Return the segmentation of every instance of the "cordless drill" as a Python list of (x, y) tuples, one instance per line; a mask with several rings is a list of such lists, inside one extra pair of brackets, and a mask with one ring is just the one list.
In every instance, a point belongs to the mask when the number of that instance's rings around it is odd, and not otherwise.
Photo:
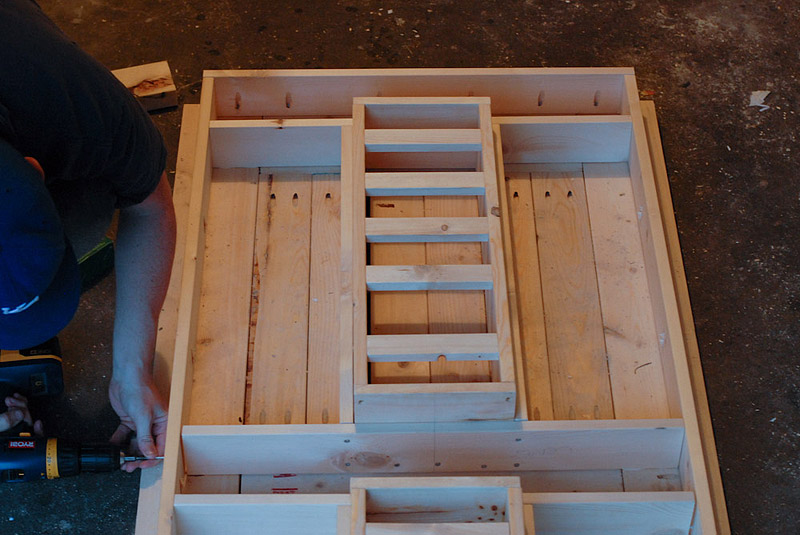
[[(104, 472), (118, 470), (123, 462), (146, 460), (142, 457), (125, 456), (119, 447), (111, 444), (80, 444), (60, 439), (31, 436), (29, 425), (23, 422), (0, 436), (0, 482), (16, 482), (72, 476), (82, 472)], [(62, 364), (60, 346), (56, 337), (38, 346), (20, 351), (0, 350), (0, 414), (8, 409), (3, 401), (6, 397), (18, 392), (30, 398), (59, 395), (63, 390)]]

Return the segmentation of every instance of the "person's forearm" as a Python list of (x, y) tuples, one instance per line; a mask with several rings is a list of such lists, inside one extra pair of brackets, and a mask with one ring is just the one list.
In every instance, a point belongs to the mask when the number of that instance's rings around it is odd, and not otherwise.
[(141, 204), (121, 210), (115, 256), (117, 290), (115, 314), (113, 358), (113, 379), (117, 381), (141, 380), (151, 375), (158, 317), (164, 300), (169, 280), (175, 245), (175, 221), (170, 189), (164, 175), (155, 193)]

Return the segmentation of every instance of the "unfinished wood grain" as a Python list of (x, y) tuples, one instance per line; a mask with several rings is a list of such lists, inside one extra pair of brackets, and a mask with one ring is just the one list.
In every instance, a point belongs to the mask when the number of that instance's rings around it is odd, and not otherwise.
[(422, 196), (445, 195), (484, 195), (485, 187), (483, 172), (472, 172), (446, 171), (444, 172), (370, 172), (366, 174), (365, 186), (367, 195), (375, 197), (380, 196)]
[(255, 254), (257, 259), (260, 279), (258, 321), (256, 329), (250, 407), (247, 423), (304, 423), (306, 412), (306, 376), (308, 341), (308, 316), (311, 190), (311, 179), (309, 175), (262, 175), (258, 189), (259, 211), (257, 223)]
[(339, 275), (340, 257), (340, 181), (338, 175), (313, 175), (312, 181), (310, 264), (308, 346), (307, 407), (306, 423), (339, 423), (339, 384), (337, 379), (339, 371), (339, 301), (340, 279)]
[(498, 196), (500, 203), (501, 222), (506, 274), (507, 292), (510, 317), (510, 328), (513, 347), (515, 374), (515, 381), (517, 385), (517, 404), (515, 416), (516, 420), (529, 420), (528, 400), (520, 325), (520, 309), (518, 289), (516, 278), (515, 257), (511, 227), (511, 211), (507, 189), (504, 185), (506, 175), (502, 152), (502, 138), (499, 124), (493, 124), (492, 128), (496, 170), (496, 176), (498, 184)]
[[(371, 292), (370, 332), (374, 335), (424, 334), (428, 333), (427, 291), (415, 292)], [(371, 383), (430, 383), (430, 365), (426, 362), (400, 362), (398, 363), (375, 363), (371, 365)], [(370, 251), (370, 264), (375, 265), (389, 265), (401, 262), (408, 264), (426, 264), (426, 252), (425, 245), (421, 243), (404, 243), (392, 244), (374, 243), (369, 245)], [(369, 199), (371, 218), (408, 217), (419, 218), (424, 217), (424, 202), (422, 197), (382, 197)]]
[(657, 337), (648, 287), (635, 207), (627, 163), (584, 164), (584, 175), (594, 251), (614, 409), (616, 418), (661, 418), (670, 416)]
[(367, 152), (448, 152), (481, 151), (481, 137), (479, 129), (367, 129), (365, 133), (365, 143)]
[(151, 111), (178, 105), (177, 90), (167, 61), (161, 61), (110, 71), (136, 98), (146, 111)]
[(510, 209), (511, 231), (514, 254), (515, 279), (517, 284), (520, 325), (521, 350), (523, 357), (524, 379), (528, 398), (528, 416), (534, 420), (552, 420), (554, 416), (549, 363), (548, 355), (538, 249), (531, 179), (530, 172), (507, 173), (506, 182)]
[(489, 99), (483, 98), (479, 104), (479, 113), (482, 151), (479, 156), (479, 168), (483, 171), (486, 188), (480, 215), (488, 217), (489, 223), (489, 241), (483, 245), (484, 261), (490, 262), (493, 284), (492, 291), (486, 293), (488, 323), (493, 327), (491, 330), (497, 334), (500, 357), (495, 369), (498, 373), (495, 379), (501, 381), (515, 382), (515, 367), (511, 329), (512, 325), (510, 317), (511, 311), (508, 300), (506, 264), (504, 252), (503, 226), (501, 220), (500, 202), (498, 190), (497, 169)]
[(366, 357), (366, 337), (368, 333), (368, 298), (366, 284), (367, 247), (365, 235), (365, 220), (367, 216), (365, 193), (365, 181), (366, 167), (364, 137), (364, 119), (365, 109), (363, 105), (356, 102), (352, 108), (353, 119), (352, 132), (352, 210), (348, 217), (352, 216), (353, 244), (351, 259), (352, 265), (353, 309), (353, 336), (354, 386), (368, 383), (368, 365)]
[[(428, 293), (428, 311), (429, 333), (487, 333), (487, 322), (483, 291), (437, 291)], [(484, 362), (438, 362), (431, 363), (431, 382), (482, 382), (491, 380), (490, 365)], [(426, 246), (426, 263), (434, 265), (461, 264), (478, 264), (482, 263), (481, 246), (477, 243), (430, 243)], [(475, 218), (479, 213), (477, 197), (425, 197), (424, 204), (426, 218), (449, 218), (456, 217)], [(486, 218), (481, 218), (486, 225), (487, 239), (489, 223)], [(498, 350), (496, 336), (493, 345), (494, 350)]]
[(664, 155), (658, 128), (655, 105), (652, 101), (641, 101), (641, 110), (651, 159), (672, 273), (684, 341), (700, 431), (704, 459), (707, 470), (717, 529), (721, 535), (730, 533), (730, 526), (725, 501), (708, 402), (686, 279), (682, 259), (679, 238), (675, 220)]
[[(183, 108), (173, 191), (173, 203), (176, 221), (176, 245), (169, 286), (159, 318), (153, 368), (154, 383), (165, 403), (169, 401), (179, 302), (189, 208), (195, 149), (197, 143), (199, 108), (199, 104), (187, 104)], [(139, 488), (135, 533), (157, 533), (157, 513), (161, 490), (162, 463), (158, 466), (142, 469)]]
[(195, 348), (200, 285), (202, 280), (205, 235), (202, 222), (207, 212), (209, 190), (211, 178), (211, 162), (207, 132), (209, 121), (215, 118), (213, 79), (204, 77), (198, 122), (198, 133), (195, 148), (183, 267), (175, 341), (175, 352), (169, 409), (169, 417), (162, 475), (160, 499), (157, 515), (157, 531), (159, 535), (168, 535), (173, 530), (173, 500), (185, 474), (181, 446), (181, 430), (184, 419), (188, 417), (192, 375), (191, 353)]
[(354, 197), (353, 170), (353, 141), (352, 126), (342, 126), (340, 182), (341, 209), (340, 218), (340, 289), (339, 372), (339, 422), (350, 423), (354, 422), (353, 407), (354, 364), (353, 357), (353, 315), (354, 307), (352, 262), (354, 231), (352, 218)]
[[(488, 240), (488, 219), (479, 217), (463, 217), (460, 213), (458, 217), (393, 218), (368, 218), (366, 222), (366, 240), (371, 243), (417, 242), (483, 242)], [(445, 261), (437, 263), (457, 263), (454, 261)]]
[(492, 268), (488, 265), (395, 265), (391, 266), (366, 266), (366, 281), (367, 289), (371, 291), (406, 291), (429, 290), (488, 290), (493, 288)]
[(208, 212), (206, 220), (205, 266), (200, 295), (200, 307), (198, 312), (197, 343), (193, 359), (194, 367), (190, 413), (187, 424), (233, 424), (242, 423), (244, 407), (250, 309), (251, 277), (255, 231), (258, 169), (215, 169), (212, 176)]
[(379, 523), (366, 523), (366, 535), (419, 535), (423, 534), (430, 535), (508, 535), (510, 532), (508, 523), (404, 523), (398, 523), (383, 522)]
[(668, 533), (688, 535), (695, 504), (692, 492), (627, 492), (623, 493), (560, 493), (524, 494), (524, 502), (533, 506), (537, 535), (583, 534), (610, 533), (625, 535), (634, 535)]
[(583, 178), (580, 165), (555, 165), (541, 164), (531, 174), (535, 221), (538, 242), (547, 343), (553, 396), (553, 411), (555, 419), (605, 419), (614, 417), (606, 360), (605, 346)]
[(496, 335), (490, 334), (463, 333), (462, 334), (390, 335), (370, 335), (367, 339), (367, 353), (371, 362), (429, 361), (435, 361), (443, 359), (458, 361), (467, 360), (495, 360), (499, 358)]

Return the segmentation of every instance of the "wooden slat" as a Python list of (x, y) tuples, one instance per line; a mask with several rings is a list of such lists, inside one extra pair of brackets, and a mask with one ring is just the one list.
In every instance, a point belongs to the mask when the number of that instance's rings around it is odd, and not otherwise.
[(253, 365), (251, 398), (246, 423), (304, 423), (306, 412), (306, 374), (307, 360), (311, 186), (310, 175), (262, 175), (259, 187), (259, 215), (257, 223), (255, 251), (260, 281), (258, 313)]
[(367, 337), (367, 353), (371, 362), (433, 361), (443, 356), (448, 360), (496, 360), (498, 356), (497, 340), (495, 334), (434, 334), (412, 335), (372, 335)]
[[(430, 333), (484, 333), (488, 331), (483, 291), (438, 291), (428, 293), (428, 316)], [(431, 364), (431, 381), (435, 383), (450, 382), (483, 382), (491, 380), (491, 372), (489, 363), (476, 361), (462, 362), (437, 361)], [(424, 200), (426, 219), (451, 218), (455, 216), (467, 216), (482, 223), (488, 240), (489, 223), (488, 218), (475, 218), (478, 214), (478, 199), (474, 197), (429, 197)], [(459, 264), (480, 264), (482, 260), (480, 244), (475, 243), (428, 243), (426, 247), (426, 264), (436, 265)], [(498, 352), (496, 335), (491, 335), (493, 342), (493, 351)]]
[(182, 272), (175, 343), (175, 353), (169, 410), (170, 417), (168, 423), (162, 476), (160, 501), (157, 515), (158, 535), (169, 535), (173, 529), (173, 499), (184, 475), (184, 468), (181, 445), (181, 429), (184, 419), (188, 418), (192, 376), (191, 354), (195, 349), (200, 287), (202, 280), (205, 239), (203, 222), (208, 209), (208, 194), (211, 178), (211, 161), (206, 132), (210, 120), (215, 118), (214, 100), (215, 95), (213, 79), (204, 76), (198, 123), (198, 131), (194, 161)]
[(524, 494), (524, 502), (533, 506), (537, 535), (558, 535), (565, 534), (586, 535), (602, 533), (611, 533), (622, 535), (634, 535), (668, 533), (688, 535), (694, 508), (694, 495), (689, 492), (666, 492), (650, 493), (627, 492), (623, 493), (563, 493)]
[(340, 183), (338, 175), (313, 175), (312, 183), (309, 307), (307, 401), (306, 423), (339, 423), (339, 378), (340, 364), (338, 358), (339, 353), (340, 257)]
[(366, 531), (366, 517), (367, 513), (366, 500), (366, 490), (364, 489), (355, 488), (351, 490), (351, 514), (350, 535), (365, 535)]
[(223, 533), (242, 535), (306, 535), (310, 533), (317, 535), (336, 535), (338, 507), (348, 503), (348, 495), (314, 496), (284, 495), (231, 495), (210, 494), (176, 496), (175, 503), (176, 535), (217, 535)]
[(367, 195), (372, 196), (391, 196), (474, 195), (484, 195), (485, 187), (483, 173), (477, 172), (464, 172), (450, 171), (448, 172), (371, 172), (366, 174), (365, 186)]
[[(155, 384), (165, 403), (169, 402), (169, 393), (177, 326), (178, 311), (186, 238), (186, 228), (188, 223), (190, 196), (197, 136), (199, 104), (186, 104), (183, 108), (179, 143), (173, 191), (173, 202), (176, 220), (176, 247), (169, 286), (159, 318), (155, 351), (153, 376)], [(163, 463), (154, 467), (142, 469), (139, 488), (135, 533), (157, 533), (157, 514), (161, 493), (161, 482)]]
[[(378, 473), (400, 469), (404, 472), (484, 473), (542, 470), (592, 470), (613, 471), (619, 484), (619, 469), (636, 469), (677, 466), (685, 433), (681, 420), (626, 420), (523, 422), (472, 422), (427, 424), (414, 423), (359, 426), (353, 424), (301, 425), (184, 426), (182, 435), (187, 474), (270, 474), (293, 473), (320, 474), (353, 474)], [(495, 383), (455, 385), (466, 390), (486, 389)], [(412, 387), (420, 385), (369, 385), (369, 389), (380, 387)], [(449, 385), (423, 385), (440, 392)], [(577, 480), (574, 488), (581, 489)]]
[(354, 103), (352, 109), (353, 116), (352, 137), (352, 164), (353, 194), (351, 206), (352, 212), (353, 248), (352, 252), (353, 324), (354, 386), (368, 383), (368, 365), (366, 357), (366, 339), (368, 328), (368, 307), (366, 281), (367, 247), (365, 236), (366, 203), (365, 196), (365, 177), (366, 171), (364, 139), (364, 118), (365, 110), (363, 104)]
[(508, 523), (394, 523), (380, 523), (366, 523), (366, 535), (484, 535), (508, 535), (510, 532)]
[(513, 418), (515, 410), (516, 394), (515, 384), (510, 382), (480, 382), (474, 383), (397, 384), (366, 385), (356, 389), (354, 397), (355, 403), (356, 421), (363, 423), (413, 422), (451, 422), (485, 420), (507, 420)]
[(404, 291), (427, 290), (485, 290), (492, 289), (493, 283), (491, 265), (422, 265), (418, 266), (366, 266), (366, 286), (369, 291)]
[(517, 283), (520, 324), (521, 350), (523, 354), (524, 380), (527, 392), (529, 418), (536, 420), (553, 420), (553, 397), (551, 389), (550, 369), (548, 357), (538, 249), (530, 173), (507, 173), (507, 194), (509, 199), (512, 241), (514, 250), (515, 277)]
[(693, 528), (696, 532), (715, 533), (717, 520), (714, 514), (709, 478), (707, 473), (691, 378), (681, 326), (681, 317), (676, 296), (662, 218), (659, 208), (658, 195), (647, 145), (647, 139), (641, 114), (635, 78), (632, 74), (625, 76), (625, 92), (633, 123), (633, 133), (629, 160), (634, 196), (642, 216), (639, 220), (639, 228), (641, 236), (651, 236), (644, 244), (645, 261), (651, 298), (655, 304), (654, 313), (663, 355), (667, 354), (666, 361), (672, 360), (673, 366), (665, 366), (664, 372), (671, 413), (679, 410), (686, 427), (686, 445), (687, 459), (681, 462), (683, 482), (687, 490), (694, 490), (697, 501), (697, 512)]
[(353, 169), (352, 126), (343, 126), (341, 134), (342, 138), (340, 180), (341, 211), (340, 216), (340, 279), (339, 362), (340, 366), (339, 377), (339, 406), (340, 410), (339, 421), (345, 423), (353, 423), (353, 395), (354, 373), (353, 348), (353, 319), (354, 303), (352, 263), (354, 232), (352, 215), (354, 198)]
[(486, 218), (474, 217), (436, 217), (414, 218), (377, 218), (373, 217), (366, 220), (366, 238), (369, 243), (425, 242), (480, 242), (488, 240), (488, 222)]
[(480, 131), (476, 129), (370, 129), (365, 131), (365, 144), (367, 152), (447, 152), (480, 151)]
[(484, 99), (479, 108), (482, 151), (480, 157), (480, 166), (483, 170), (486, 188), (481, 215), (489, 217), (490, 239), (484, 246), (484, 259), (490, 263), (493, 282), (492, 292), (486, 292), (487, 314), (489, 318), (490, 330), (497, 333), (500, 357), (496, 368), (499, 374), (496, 380), (515, 383), (515, 368), (507, 285), (506, 264), (503, 250), (504, 244), (498, 187), (494, 140), (491, 122), (491, 112), (489, 99)]
[(636, 222), (637, 217), (627, 164), (601, 164), (584, 164), (584, 175), (597, 274), (615, 416), (619, 418), (661, 418), (670, 417), (650, 296), (648, 289), (641, 243)]
[(720, 535), (730, 534), (730, 529), (720, 472), (699, 351), (681, 253), (668, 179), (658, 127), (654, 103), (650, 101), (641, 101), (641, 108), (656, 185), (668, 252), (680, 315), (681, 324), (702, 442), (704, 459), (708, 476), (717, 529)]
[(588, 216), (581, 167), (577, 165), (553, 166), (542, 164), (532, 174), (532, 185), (536, 230), (538, 239), (545, 321), (553, 397), (553, 410), (555, 419), (599, 419), (614, 418), (606, 361), (604, 339)]
[[(424, 334), (428, 332), (427, 291), (417, 292), (371, 292), (370, 332), (374, 335), (393, 334)], [(399, 363), (375, 363), (371, 365), (371, 383), (430, 383), (430, 365), (426, 362), (401, 362)], [(424, 243), (412, 243), (384, 244), (370, 244), (370, 260), (373, 265), (393, 264), (397, 262), (404, 262), (410, 264), (426, 264), (426, 251)], [(422, 197), (370, 198), (370, 219), (404, 217), (421, 218), (424, 214), (424, 205)]]
[(519, 485), (508, 489), (508, 504), (506, 514), (510, 535), (526, 535), (525, 521), (524, 516), (522, 491)]
[(507, 189), (503, 184), (506, 177), (502, 147), (502, 138), (499, 125), (493, 123), (492, 128), (499, 202), (500, 206), (501, 222), (507, 289), (510, 318), (510, 326), (515, 372), (515, 381), (518, 385), (517, 392), (517, 404), (515, 416), (516, 420), (529, 420), (528, 402), (522, 340), (520, 325), (520, 299), (516, 277), (515, 256), (511, 224), (511, 211)]
[(194, 367), (189, 424), (233, 424), (242, 423), (245, 401), (245, 383), (249, 337), (252, 262), (255, 233), (258, 169), (214, 169), (212, 177), (208, 213), (206, 220), (205, 266), (198, 313), (197, 346), (193, 358)]

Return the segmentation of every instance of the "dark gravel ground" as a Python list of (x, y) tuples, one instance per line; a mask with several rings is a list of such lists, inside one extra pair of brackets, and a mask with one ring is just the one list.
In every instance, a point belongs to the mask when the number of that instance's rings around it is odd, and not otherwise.
[[(69, 36), (111, 69), (168, 59), (183, 103), (198, 103), (202, 69), (587, 66), (635, 66), (640, 90), (657, 105), (732, 529), (736, 534), (800, 534), (800, 315), (800, 207), (798, 78), (800, 27), (796, 3), (789, 0), (691, 1), (485, 0), (479, 3), (441, 0), (388, 3), (361, 1), (254, 2), (223, 0), (156, 1), (40, 0), (41, 6)], [(42, 482), (1, 490), (1, 534), (133, 533), (139, 476), (121, 473)], [(42, 410), (50, 431), (64, 437), (104, 441), (117, 425), (106, 395), (110, 366), (113, 274), (84, 294), (81, 311), (61, 337), (66, 359), (67, 391), (61, 401)], [(154, 116), (170, 148), (169, 170), (173, 173), (181, 113), (175, 109)], [(747, 105), (751, 90), (771, 90), (765, 112)]]

